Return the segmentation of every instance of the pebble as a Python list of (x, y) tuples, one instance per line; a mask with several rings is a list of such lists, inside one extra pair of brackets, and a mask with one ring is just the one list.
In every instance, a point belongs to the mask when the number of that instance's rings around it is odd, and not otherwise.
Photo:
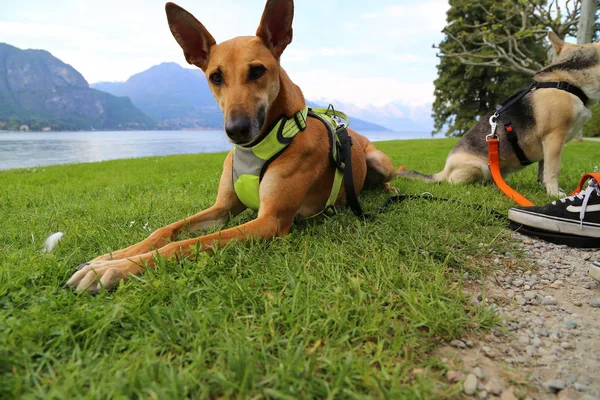
[(566, 320), (568, 321), (565, 321), (565, 325), (567, 329), (576, 329), (578, 326), (579, 325), (575, 322), (570, 320)]
[(530, 344), (530, 340), (529, 336), (525, 335), (522, 335), (518, 337), (518, 339), (519, 343), (527, 345), (528, 344)]
[(447, 380), (451, 383), (456, 383), (464, 379), (464, 374), (458, 371), (450, 370), (448, 372), (447, 370), (446, 376)]
[(481, 350), (487, 357), (492, 359), (498, 356), (497, 352), (493, 349), (487, 346), (482, 346)]
[(481, 399), (488, 399), (489, 397), (489, 395), (487, 391), (483, 390), (478, 392), (478, 398)]
[(595, 282), (588, 282), (590, 283), (586, 283), (583, 287), (586, 289), (592, 290), (597, 288), (598, 286), (599, 285)]
[(563, 380), (557, 379), (553, 379), (555, 380), (550, 380), (546, 381), (545, 386), (549, 391), (553, 393), (557, 393), (566, 388), (566, 384)]
[(494, 395), (499, 395), (503, 392), (505, 388), (504, 385), (500, 379), (496, 378), (492, 378), (484, 387), (488, 392)]
[(580, 307), (584, 304), (580, 301), (573, 301), (573, 305), (577, 307)]
[(556, 281), (552, 283), (549, 287), (555, 289), (560, 289), (564, 287), (565, 285), (563, 281), (557, 280)]
[(463, 383), (463, 390), (465, 394), (469, 395), (473, 395), (475, 392), (477, 388), (478, 379), (477, 378), (474, 374), (468, 374), (466, 378)]
[(590, 390), (591, 389), (587, 386), (578, 382), (574, 384), (574, 388), (578, 391), (582, 392), (586, 392)]
[(483, 369), (479, 367), (475, 367), (472, 372), (479, 380), (483, 380), (485, 379), (485, 375)]
[(599, 282), (600, 282), (600, 267), (597, 266), (593, 264), (591, 266), (590, 264), (588, 271), (591, 278)]
[(593, 301), (589, 303), (592, 307), (596, 308), (600, 308), (600, 300), (595, 300), (597, 301)]
[(558, 398), (560, 400), (580, 400), (581, 397), (579, 393), (573, 388), (570, 387), (564, 390), (563, 390), (559, 393)]
[(541, 304), (545, 306), (552, 306), (557, 304), (557, 300), (551, 296), (547, 296), (542, 300)]
[(561, 345), (562, 348), (566, 350), (569, 350), (574, 348), (574, 347), (571, 343), (567, 342), (562, 342)]
[(523, 295), (525, 298), (526, 299), (531, 300), (536, 298), (536, 293), (533, 291), (525, 291)]
[(460, 349), (464, 349), (467, 347), (465, 343), (463, 341), (459, 340), (454, 340), (449, 344), (453, 347), (460, 348)]
[(517, 400), (519, 399), (515, 396), (511, 390), (505, 390), (500, 396), (500, 400)]
[(520, 287), (524, 285), (524, 280), (520, 279), (517, 279), (512, 281), (512, 285), (516, 287)]

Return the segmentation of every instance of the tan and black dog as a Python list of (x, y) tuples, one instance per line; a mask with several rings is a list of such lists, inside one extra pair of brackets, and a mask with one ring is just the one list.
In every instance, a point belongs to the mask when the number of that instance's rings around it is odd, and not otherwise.
[[(68, 285), (82, 291), (96, 292), (102, 287), (110, 289), (131, 274), (141, 274), (146, 267), (154, 267), (154, 255), (169, 257), (186, 257), (198, 246), (203, 250), (235, 240), (246, 240), (250, 238), (269, 238), (287, 234), (295, 218), (314, 215), (324, 209), (331, 192), (335, 171), (329, 156), (329, 138), (325, 126), (317, 119), (307, 118), (305, 129), (296, 135), (283, 153), (272, 161), (261, 180), (258, 194), (260, 202), (257, 218), (247, 223), (215, 233), (177, 242), (171, 242), (181, 230), (197, 231), (225, 224), (230, 216), (234, 216), (247, 209), (236, 194), (232, 177), (232, 151), (226, 157), (215, 204), (206, 210), (157, 230), (146, 239), (125, 249), (101, 256), (86, 264), (69, 279)], [(292, 39), (293, 0), (268, 0), (256, 36), (239, 37), (217, 44), (206, 28), (189, 13), (173, 3), (166, 3), (166, 12), (171, 31), (184, 52), (186, 60), (202, 69), (208, 78), (211, 89), (224, 114), (225, 130), (230, 140), (237, 146), (246, 146), (261, 140), (275, 123), (283, 117), (291, 119), (306, 107), (303, 93), (290, 79), (279, 63), (280, 56)], [(365, 186), (386, 186), (395, 173), (391, 160), (377, 149), (364, 137), (348, 129), (353, 142), (352, 151), (354, 186), (357, 192)], [(337, 199), (338, 203), (345, 198), (342, 188)]]
[[(567, 141), (576, 137), (591, 116), (590, 108), (597, 104), (600, 99), (600, 43), (578, 45), (565, 43), (554, 32), (549, 32), (548, 36), (558, 56), (555, 62), (538, 72), (534, 77), (535, 82), (566, 82), (579, 88), (589, 99), (586, 106), (579, 97), (564, 90), (545, 88), (535, 89), (509, 108), (506, 112), (518, 137), (518, 143), (529, 161), (538, 163), (538, 179), (545, 187), (548, 194), (556, 196), (564, 195), (559, 191), (558, 180), (562, 150)], [(433, 175), (427, 175), (414, 171), (397, 172), (397, 176), (434, 182), (469, 183), (491, 181), (491, 175), (488, 165), (488, 159), (486, 137), (491, 131), (489, 120), (493, 112), (483, 118), (463, 136), (448, 156), (443, 171)], [(524, 168), (507, 138), (505, 128), (499, 118), (497, 129), (500, 145), (500, 165), (503, 176)]]

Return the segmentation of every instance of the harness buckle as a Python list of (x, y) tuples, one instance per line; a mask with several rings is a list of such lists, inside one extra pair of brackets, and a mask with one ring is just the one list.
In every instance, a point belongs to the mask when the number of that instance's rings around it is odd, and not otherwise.
[(294, 114), (294, 119), (296, 124), (300, 131), (304, 131), (305, 130), (307, 126), (307, 122), (306, 119), (302, 113), (302, 111), (298, 112), (299, 113)]
[(337, 215), (337, 210), (334, 205), (329, 205), (331, 206), (327, 206), (323, 211), (323, 215), (324, 214), (327, 216), (332, 217), (336, 215)]
[(492, 139), (497, 139), (498, 135), (496, 134), (497, 126), (497, 119), (499, 116), (498, 111), (497, 111), (490, 117), (489, 122), (491, 129), (491, 133), (486, 136), (486, 141), (490, 141)]
[(567, 91), (570, 89), (571, 85), (569, 82), (561, 81), (560, 80), (557, 84), (557, 89), (561, 89), (562, 90)]

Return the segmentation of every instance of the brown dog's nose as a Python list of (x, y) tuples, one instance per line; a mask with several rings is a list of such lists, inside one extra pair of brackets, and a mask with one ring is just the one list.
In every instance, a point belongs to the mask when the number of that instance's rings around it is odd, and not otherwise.
[(251, 131), (251, 122), (248, 118), (244, 117), (234, 117), (227, 120), (225, 126), (225, 130), (229, 138), (235, 143), (244, 143), (248, 142), (252, 138), (250, 137)]

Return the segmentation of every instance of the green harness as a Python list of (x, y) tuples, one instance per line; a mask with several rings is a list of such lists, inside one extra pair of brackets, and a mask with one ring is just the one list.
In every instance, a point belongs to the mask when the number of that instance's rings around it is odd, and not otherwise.
[[(287, 147), (298, 133), (305, 130), (307, 125), (307, 117), (317, 118), (326, 126), (330, 140), (330, 157), (335, 167), (335, 175), (331, 192), (326, 205), (325, 211), (332, 210), (340, 191), (343, 180), (345, 164), (340, 161), (340, 140), (337, 132), (349, 125), (349, 119), (346, 114), (337, 111), (331, 106), (326, 109), (311, 109), (307, 107), (296, 113), (292, 119), (282, 117), (270, 131), (257, 142), (247, 147), (234, 144), (233, 151), (233, 183), (236, 194), (242, 203), (249, 208), (258, 211), (260, 206), (259, 189), (260, 183), (268, 167)], [(341, 124), (340, 119), (346, 121)]]

